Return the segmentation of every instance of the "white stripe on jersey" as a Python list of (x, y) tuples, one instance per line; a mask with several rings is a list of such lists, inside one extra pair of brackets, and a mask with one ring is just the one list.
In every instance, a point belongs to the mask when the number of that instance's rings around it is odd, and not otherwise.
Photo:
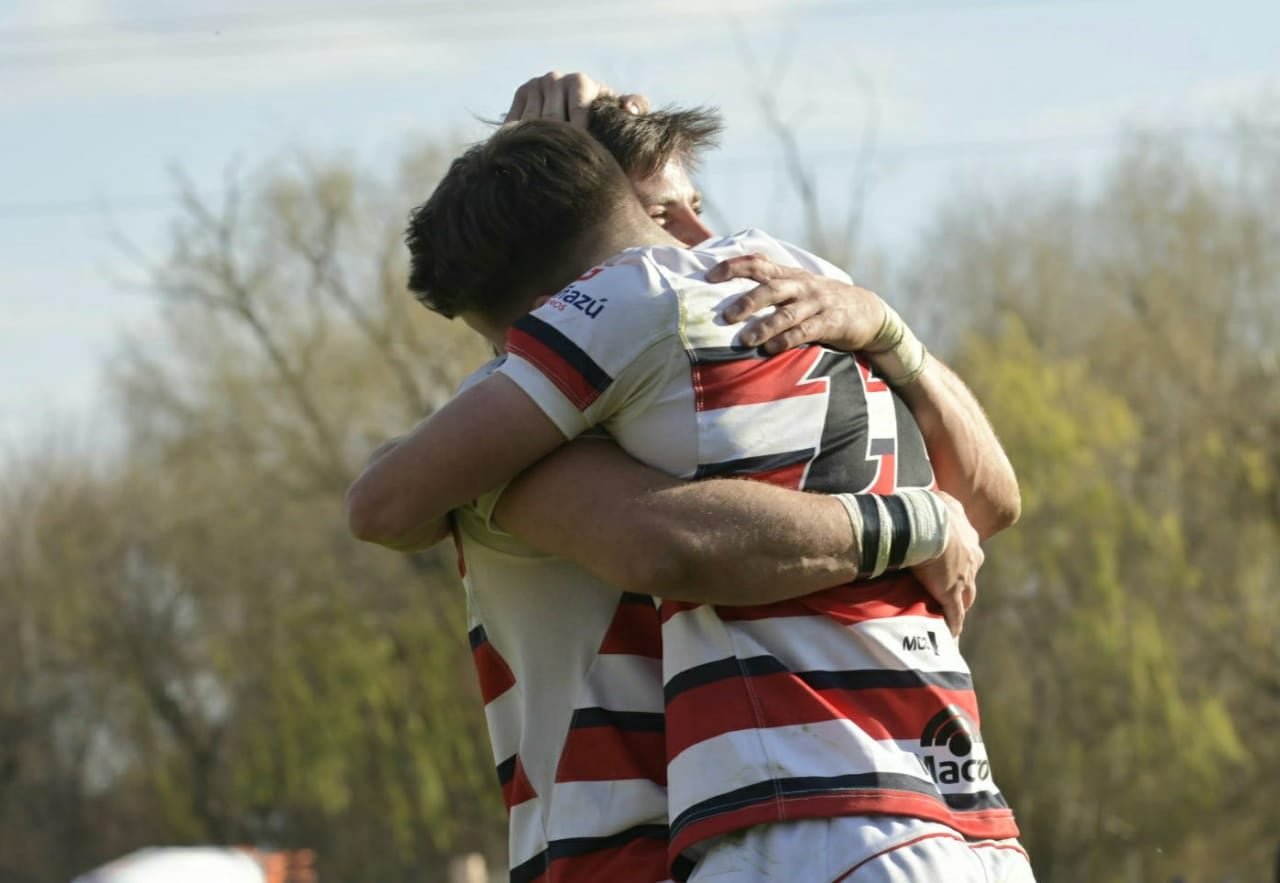
[(598, 654), (576, 698), (577, 708), (598, 707), (616, 711), (651, 713), (662, 713), (664, 709), (662, 693), (653, 688), (661, 679), (662, 660), (629, 654)]
[(936, 786), (913, 755), (903, 752), (897, 742), (872, 740), (854, 724), (846, 720), (832, 720), (808, 724), (736, 731), (720, 735), (694, 744), (669, 761), (669, 812), (673, 820), (689, 807), (708, 798), (705, 782), (716, 782), (715, 794), (722, 794), (763, 782), (762, 773), (767, 768), (780, 778), (825, 777), (848, 769), (871, 770), (881, 774), (900, 774), (920, 781), (922, 790), (935, 790)]
[(509, 867), (513, 868), (546, 850), (546, 840), (542, 820), (541, 798), (535, 798), (523, 802), (512, 807), (509, 814), (509, 827), (508, 848), (510, 853), (509, 860)]
[(584, 781), (558, 782), (553, 787), (548, 838), (552, 842), (569, 839), (599, 837), (601, 833), (624, 830), (636, 824), (636, 806), (665, 806), (667, 797), (666, 790), (661, 785), (645, 779), (615, 779), (604, 781)]
[(817, 451), (820, 447), (827, 414), (829, 393), (825, 390), (817, 393), (757, 404), (745, 404), (697, 413), (699, 457), (701, 465), (797, 451)]
[[(844, 626), (822, 615), (729, 621), (720, 620), (713, 608), (704, 606), (676, 613), (667, 624), (670, 633), (679, 619), (680, 641), (668, 641), (665, 647), (667, 676), (733, 656), (745, 658), (771, 654), (793, 672), (829, 671), (837, 661), (842, 671), (879, 670), (965, 673), (969, 671), (948, 631), (935, 618), (911, 616), (885, 617)], [(904, 651), (904, 640), (919, 638), (920, 651)], [(938, 652), (927, 636), (932, 633)]]
[(510, 688), (484, 706), (484, 711), (496, 763), (500, 763), (517, 754), (520, 746), (521, 724), (521, 702), (518, 684), (513, 684)]

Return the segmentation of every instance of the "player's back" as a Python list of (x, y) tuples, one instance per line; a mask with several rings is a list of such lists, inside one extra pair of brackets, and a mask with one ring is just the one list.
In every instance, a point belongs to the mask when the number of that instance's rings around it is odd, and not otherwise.
[[(739, 608), (670, 603), (662, 604), (671, 836), (674, 855), (721, 833), (784, 819), (887, 813), (941, 821), (972, 837), (1016, 837), (1014, 819), (990, 778), (969, 671), (937, 610), (909, 574), (836, 588), (784, 604)], [(737, 344), (738, 327), (722, 321), (723, 306), (754, 283), (706, 284), (705, 271), (730, 256), (759, 252), (780, 263), (847, 280), (839, 269), (756, 230), (692, 248), (630, 249), (581, 279), (543, 309), (516, 324), (508, 349), (520, 360), (510, 375), (571, 435), (577, 422), (602, 422), (630, 454), (679, 477), (739, 476), (808, 490), (858, 492), (931, 485), (932, 473), (920, 434), (903, 403), (858, 357), (814, 346), (767, 358)], [(549, 382), (579, 412), (576, 417), (546, 388)]]
[(496, 492), (453, 513), (460, 572), (467, 591), (470, 644), (477, 669), (498, 778), (509, 817), (509, 879), (542, 883), (591, 883), (605, 879), (627, 883), (655, 883), (666, 878), (667, 830), (659, 619), (653, 598), (614, 590), (573, 564), (535, 552), (491, 523)]

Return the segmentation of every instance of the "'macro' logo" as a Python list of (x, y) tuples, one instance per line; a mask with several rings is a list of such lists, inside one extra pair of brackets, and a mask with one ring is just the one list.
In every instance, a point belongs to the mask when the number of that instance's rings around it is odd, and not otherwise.
[(931, 777), (941, 786), (990, 781), (991, 777), (989, 763), (986, 757), (978, 727), (970, 716), (958, 706), (952, 704), (946, 706), (927, 722), (921, 736), (921, 761)]

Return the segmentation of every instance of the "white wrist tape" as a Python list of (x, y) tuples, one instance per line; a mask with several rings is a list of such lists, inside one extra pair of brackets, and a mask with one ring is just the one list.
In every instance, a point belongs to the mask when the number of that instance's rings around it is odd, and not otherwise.
[(896, 496), (900, 497), (906, 506), (911, 523), (912, 539), (902, 567), (910, 567), (935, 559), (941, 555), (946, 546), (949, 535), (950, 511), (936, 494), (926, 489), (905, 489), (897, 492)]
[(893, 309), (884, 304), (885, 316), (883, 324), (875, 336), (865, 349), (866, 354), (878, 374), (892, 387), (904, 386), (916, 380), (925, 369), (926, 351), (922, 343)]
[(926, 489), (905, 489), (889, 495), (868, 494), (834, 494), (848, 515), (859, 554), (859, 577), (876, 578), (889, 570), (908, 568), (938, 557), (945, 547), (949, 529), (949, 512), (938, 497)]

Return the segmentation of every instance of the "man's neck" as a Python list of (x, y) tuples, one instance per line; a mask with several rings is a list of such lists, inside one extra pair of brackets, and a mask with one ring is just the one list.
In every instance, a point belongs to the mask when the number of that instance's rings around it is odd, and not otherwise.
[(682, 243), (648, 217), (638, 205), (634, 209), (630, 206), (616, 212), (607, 223), (603, 224), (584, 246), (580, 263), (585, 267), (599, 265), (626, 249), (649, 246), (671, 246), (684, 247)]

